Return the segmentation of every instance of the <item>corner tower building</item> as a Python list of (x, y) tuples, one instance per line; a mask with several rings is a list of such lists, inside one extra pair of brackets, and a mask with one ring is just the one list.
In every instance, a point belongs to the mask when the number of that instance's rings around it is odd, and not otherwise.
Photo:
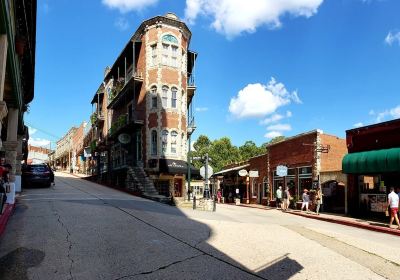
[(185, 192), (183, 188), (187, 171), (187, 147), (188, 135), (187, 131), (190, 105), (196, 89), (194, 82), (194, 66), (197, 54), (189, 50), (191, 33), (185, 23), (178, 19), (176, 15), (169, 13), (164, 16), (158, 16), (147, 20), (142, 23), (123, 50), (111, 68), (106, 69), (104, 80), (95, 95), (92, 102), (95, 106), (95, 116), (91, 118), (97, 133), (96, 150), (99, 154), (98, 163), (98, 174), (102, 180), (106, 180), (118, 185), (133, 188), (136, 183), (145, 192), (157, 192), (163, 195), (183, 196)]

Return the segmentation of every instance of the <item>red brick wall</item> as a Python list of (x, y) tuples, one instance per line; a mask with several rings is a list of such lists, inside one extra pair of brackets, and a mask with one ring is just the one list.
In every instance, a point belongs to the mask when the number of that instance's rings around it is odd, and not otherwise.
[(162, 127), (174, 128), (178, 128), (179, 122), (179, 114), (172, 112), (167, 112), (163, 111), (161, 114), (162, 122)]
[(158, 118), (157, 113), (150, 113), (148, 119), (148, 127), (149, 129), (154, 128), (158, 127), (157, 126)]
[(325, 146), (330, 144), (330, 149), (328, 153), (321, 153), (321, 172), (328, 171), (340, 171), (342, 168), (342, 161), (343, 157), (347, 154), (346, 140), (335, 136), (325, 134), (321, 134), (321, 144)]
[(162, 79), (163, 83), (169, 84), (173, 84), (178, 85), (178, 80), (179, 76), (178, 76), (179, 74), (177, 70), (173, 70), (164, 68), (161, 71)]
[(293, 139), (282, 142), (269, 147), (269, 152), (270, 156), (269, 158), (271, 171), (281, 164), (286, 164), (289, 168), (293, 167), (308, 166), (314, 163), (314, 146), (312, 145), (316, 140), (317, 132), (314, 133), (306, 134), (303, 136), (297, 137)]

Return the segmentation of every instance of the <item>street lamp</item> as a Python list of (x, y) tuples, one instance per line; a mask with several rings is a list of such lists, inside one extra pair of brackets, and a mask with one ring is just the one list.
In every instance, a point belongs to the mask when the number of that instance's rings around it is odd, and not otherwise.
[(187, 169), (188, 177), (188, 187), (187, 191), (188, 197), (188, 201), (190, 201), (190, 191), (191, 173), (191, 162), (190, 158), (191, 150), (191, 136), (194, 131), (195, 131), (196, 127), (195, 123), (194, 122), (194, 117), (191, 117), (190, 121), (188, 124), (187, 131), (189, 143), (188, 141), (187, 165), (188, 171)]

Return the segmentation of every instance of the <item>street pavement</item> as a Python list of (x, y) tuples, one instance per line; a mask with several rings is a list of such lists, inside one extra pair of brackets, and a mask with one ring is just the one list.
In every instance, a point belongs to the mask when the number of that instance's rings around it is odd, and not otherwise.
[(0, 279), (208, 279), (400, 279), (400, 237), (296, 216), (274, 210), (263, 210), (219, 204), (216, 212), (181, 209), (140, 198), (65, 174), (57, 173), (55, 187), (28, 189), (24, 190), (0, 240)]

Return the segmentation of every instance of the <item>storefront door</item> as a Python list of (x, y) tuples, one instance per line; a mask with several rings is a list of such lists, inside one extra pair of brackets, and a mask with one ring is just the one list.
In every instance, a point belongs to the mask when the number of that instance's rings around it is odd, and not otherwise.
[(182, 195), (182, 179), (179, 179), (175, 178), (174, 181), (174, 196), (177, 197), (181, 197)]

